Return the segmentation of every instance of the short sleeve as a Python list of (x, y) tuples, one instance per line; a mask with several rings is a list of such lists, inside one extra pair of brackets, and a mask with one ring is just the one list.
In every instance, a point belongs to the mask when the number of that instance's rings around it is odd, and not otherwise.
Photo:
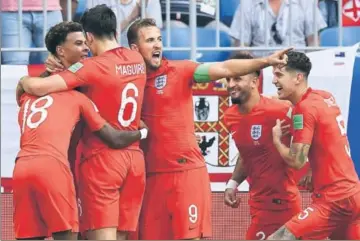
[[(304, 33), (306, 37), (308, 37), (315, 34), (314, 24), (314, 0), (308, 1), (310, 0), (305, 0), (309, 2), (307, 2), (307, 7), (305, 11), (305, 29)], [(323, 17), (318, 6), (315, 8), (316, 12), (317, 30), (318, 31), (327, 27), (327, 25)]]
[(90, 130), (94, 132), (99, 130), (106, 124), (106, 120), (101, 117), (95, 104), (89, 99), (84, 95), (79, 93), (78, 98), (80, 99), (81, 107), (81, 115), (83, 119), (89, 128)]
[[(241, 41), (241, 37), (242, 35), (243, 39), (244, 44), (249, 45), (251, 44), (251, 36), (252, 32), (251, 25), (251, 15), (252, 11), (251, 8), (251, 3), (247, 0), (246, 0), (239, 4), (234, 15), (233, 20), (230, 27), (230, 35), (234, 38)], [(242, 26), (241, 22), (242, 20), (241, 11), (243, 11), (243, 19), (244, 23)]]
[(194, 75), (196, 68), (202, 63), (200, 63), (193, 61), (187, 60), (183, 62), (183, 68), (184, 72), (183, 74), (185, 78), (190, 84), (191, 86), (194, 82)]
[(317, 118), (317, 111), (315, 107), (303, 105), (298, 105), (294, 110), (294, 112), (292, 116), (292, 120), (291, 124), (293, 133), (293, 138), (292, 142), (294, 143), (311, 144), (313, 139), (314, 131), (316, 126)]
[(65, 81), (67, 85), (68, 89), (73, 89), (79, 86), (82, 86), (87, 85), (96, 81), (98, 74), (102, 72), (97, 63), (91, 58), (84, 60), (76, 63), (72, 65), (66, 70), (58, 74), (65, 80)]

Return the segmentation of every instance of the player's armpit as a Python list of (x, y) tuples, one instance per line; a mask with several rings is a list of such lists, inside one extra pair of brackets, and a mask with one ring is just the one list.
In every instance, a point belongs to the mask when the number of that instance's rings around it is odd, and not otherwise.
[(280, 228), (268, 237), (267, 240), (297, 240), (297, 238), (284, 226), (283, 226)]
[(274, 144), (283, 159), (287, 164), (289, 166), (295, 169), (301, 169), (305, 164), (308, 158), (309, 148), (310, 150), (311, 145), (309, 144), (297, 143), (292, 143), (290, 147), (291, 148), (289, 148), (282, 143), (280, 142), (274, 142)]
[(21, 84), (25, 91), (26, 92), (33, 95), (38, 96), (43, 96), (50, 93), (63, 91), (68, 89), (68, 88), (64, 79), (59, 75), (54, 75), (47, 77), (43, 78), (39, 77), (23, 77), (20, 81)]
[(103, 142), (107, 144), (110, 148), (115, 149), (119, 149), (124, 148), (141, 139), (141, 132), (137, 130), (138, 131), (125, 131), (117, 130), (107, 123), (99, 130), (94, 132), (94, 134), (98, 136)]

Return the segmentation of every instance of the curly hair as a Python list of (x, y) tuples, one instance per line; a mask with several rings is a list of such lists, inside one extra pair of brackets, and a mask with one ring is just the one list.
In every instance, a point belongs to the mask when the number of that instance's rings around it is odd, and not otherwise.
[(46, 47), (49, 52), (54, 55), (57, 56), (56, 49), (57, 47), (65, 42), (68, 34), (74, 32), (83, 32), (83, 28), (82, 28), (81, 24), (74, 22), (62, 22), (50, 28), (50, 29), (46, 35), (45, 40)]
[(306, 55), (305, 53), (293, 51), (291, 51), (287, 53), (288, 61), (286, 67), (287, 70), (298, 71), (303, 73), (306, 78), (309, 76), (312, 66), (312, 64), (310, 60)]

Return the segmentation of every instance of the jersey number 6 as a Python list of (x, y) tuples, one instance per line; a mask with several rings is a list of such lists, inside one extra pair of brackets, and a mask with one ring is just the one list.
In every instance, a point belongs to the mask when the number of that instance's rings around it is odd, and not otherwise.
[[(47, 109), (48, 108), (53, 104), (53, 98), (50, 96), (44, 96), (42, 97), (37, 99), (30, 105), (31, 100), (26, 101), (24, 108), (22, 128), (22, 133), (24, 133), (25, 129), (25, 125), (30, 128), (32, 129), (36, 128), (42, 123), (46, 120), (48, 114)], [(33, 123), (32, 119), (36, 113), (40, 113), (40, 117), (38, 121), (34, 122)], [(38, 107), (35, 105), (44, 100), (46, 101), (42, 106)], [(29, 105), (30, 107), (30, 113), (27, 117), (27, 113), (29, 109)]]
[[(135, 98), (130, 96), (128, 96), (128, 93), (131, 89), (134, 93), (134, 97), (138, 97), (139, 92), (138, 89), (135, 84), (131, 83), (128, 83), (123, 90), (121, 96), (121, 103), (120, 108), (118, 114), (118, 120), (120, 124), (124, 127), (126, 127), (130, 126), (133, 121), (134, 121), (136, 117), (137, 107), (137, 103)], [(132, 104), (132, 109), (130, 117), (128, 120), (124, 120), (124, 115), (125, 109), (128, 104)]]

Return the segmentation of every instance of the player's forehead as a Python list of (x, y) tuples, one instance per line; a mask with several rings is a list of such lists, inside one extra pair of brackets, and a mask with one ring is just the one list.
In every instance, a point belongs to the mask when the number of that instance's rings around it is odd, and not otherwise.
[(139, 37), (146, 40), (146, 39), (153, 38), (157, 38), (161, 37), (161, 32), (159, 28), (155, 26), (150, 26), (146, 27), (143, 27), (139, 29)]
[(79, 42), (85, 42), (86, 40), (84, 35), (83, 32), (79, 31), (77, 32), (71, 32), (67, 34), (66, 38), (66, 42), (72, 42), (70, 43)]
[(288, 72), (286, 66), (274, 66), (273, 69), (273, 74), (279, 76), (284, 75)]

